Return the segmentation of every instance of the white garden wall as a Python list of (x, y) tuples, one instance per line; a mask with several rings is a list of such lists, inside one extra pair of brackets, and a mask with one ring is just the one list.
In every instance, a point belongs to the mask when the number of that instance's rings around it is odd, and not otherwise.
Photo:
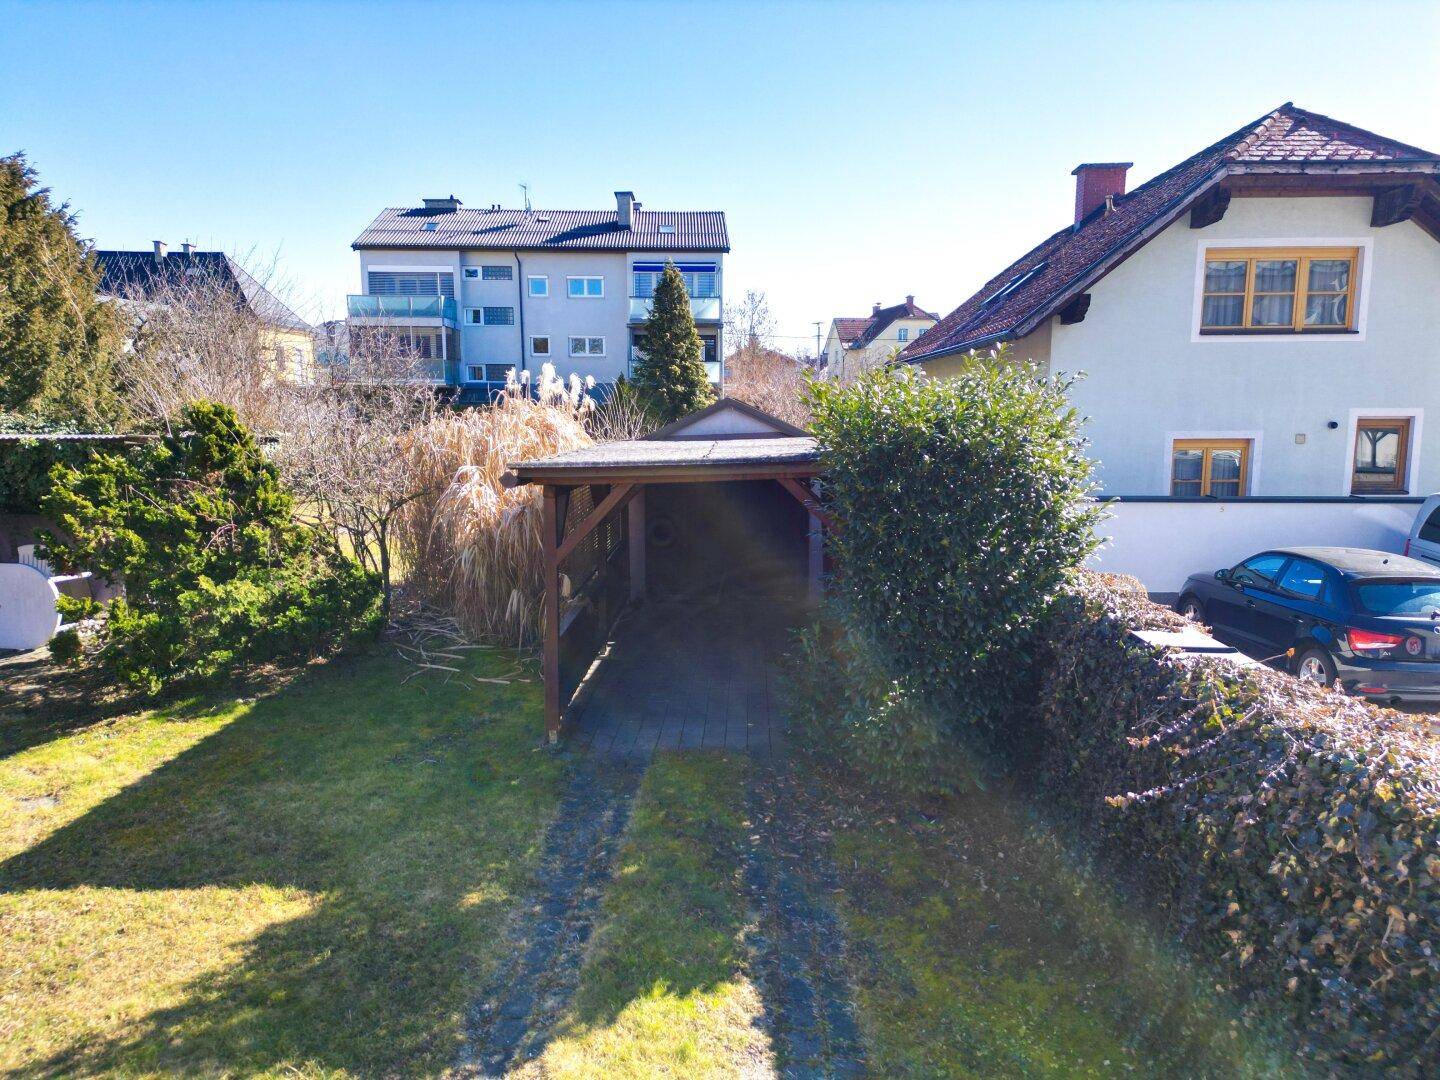
[(1098, 529), (1107, 542), (1088, 564), (1096, 569), (1135, 575), (1151, 593), (1176, 594), (1190, 574), (1232, 566), (1247, 556), (1267, 548), (1293, 546), (1353, 546), (1400, 553), (1422, 498), (1372, 499), (1268, 499), (1257, 497), (1233, 500), (1182, 500), (1162, 498), (1113, 500), (1106, 503), (1109, 518)]

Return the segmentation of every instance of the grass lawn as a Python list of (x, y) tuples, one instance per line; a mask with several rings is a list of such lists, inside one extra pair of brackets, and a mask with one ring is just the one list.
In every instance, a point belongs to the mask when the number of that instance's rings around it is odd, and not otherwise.
[(1285, 1076), (1287, 1053), (1238, 1021), (1233, 1006), (1206, 987), (1193, 967), (1162, 949), (1141, 920), (1073, 863), (1053, 834), (994, 792), (976, 795), (928, 816), (894, 807), (834, 800), (837, 780), (809, 775), (805, 814), (818, 830), (831, 835), (832, 858), (841, 878), (840, 910), (850, 938), (861, 1022), (866, 1032), (873, 1074), (888, 1077)]
[[(434, 1074), (454, 1060), (465, 999), (490, 963), (511, 898), (523, 885), (545, 823), (555, 806), (563, 764), (535, 747), (541, 724), (538, 680), (484, 685), (401, 679), (413, 669), (385, 656), (359, 655), (320, 665), (258, 700), (218, 699), (81, 723), (48, 710), (11, 708), (0, 720), (0, 1074), (24, 1076), (101, 1072), (127, 1074), (327, 1075)], [(471, 674), (495, 677), (517, 669), (513, 653), (472, 653)]]
[(604, 900), (603, 914), (582, 972), (577, 997), (543, 1055), (522, 1073), (532, 1077), (713, 1077), (769, 1075), (769, 1050), (760, 1027), (761, 997), (746, 975), (743, 941), (747, 913), (740, 879), (745, 839), (744, 794), (746, 760), (716, 753), (658, 757), (641, 784), (619, 863), (619, 875)]

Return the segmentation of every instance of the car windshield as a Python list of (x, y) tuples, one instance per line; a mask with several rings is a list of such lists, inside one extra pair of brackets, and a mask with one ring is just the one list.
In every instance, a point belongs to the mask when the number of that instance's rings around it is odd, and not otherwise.
[(1361, 607), (1368, 613), (1379, 615), (1398, 615), (1429, 616), (1440, 611), (1440, 579), (1360, 582), (1356, 586), (1355, 591)]

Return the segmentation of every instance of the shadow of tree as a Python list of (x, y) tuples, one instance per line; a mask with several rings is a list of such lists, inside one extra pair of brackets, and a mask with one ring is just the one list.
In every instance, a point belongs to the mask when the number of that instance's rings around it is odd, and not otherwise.
[[(492, 958), (500, 922), (523, 881), (554, 802), (563, 764), (534, 745), (540, 727), (537, 684), (398, 684), (408, 669), (386, 659), (354, 656), (314, 669), (123, 791), (0, 866), (0, 894), (94, 886), (137, 891), (188, 890), (184, 904), (157, 895), (155, 918), (187, 918), (186, 905), (226, 905), (238, 891), (262, 884), (303, 891), (313, 902), (307, 914), (270, 925), (245, 944), (240, 962), (199, 976), (184, 986), (181, 1003), (158, 1008), (134, 1022), (84, 1038), (25, 1068), (20, 1075), (58, 1075), (100, 1070), (246, 1073), (293, 1068), (383, 1074), (439, 1071), (454, 1054), (465, 993)], [(476, 674), (498, 674), (511, 660), (485, 653), (474, 661)], [(145, 948), (144, 926), (115, 948)]]

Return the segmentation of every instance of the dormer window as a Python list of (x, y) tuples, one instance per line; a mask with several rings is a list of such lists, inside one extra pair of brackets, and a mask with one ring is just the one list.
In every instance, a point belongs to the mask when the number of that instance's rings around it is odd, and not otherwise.
[(1200, 332), (1208, 334), (1239, 333), (1342, 333), (1354, 329), (1358, 252), (1357, 248), (1263, 249), (1213, 249), (1206, 252)]

